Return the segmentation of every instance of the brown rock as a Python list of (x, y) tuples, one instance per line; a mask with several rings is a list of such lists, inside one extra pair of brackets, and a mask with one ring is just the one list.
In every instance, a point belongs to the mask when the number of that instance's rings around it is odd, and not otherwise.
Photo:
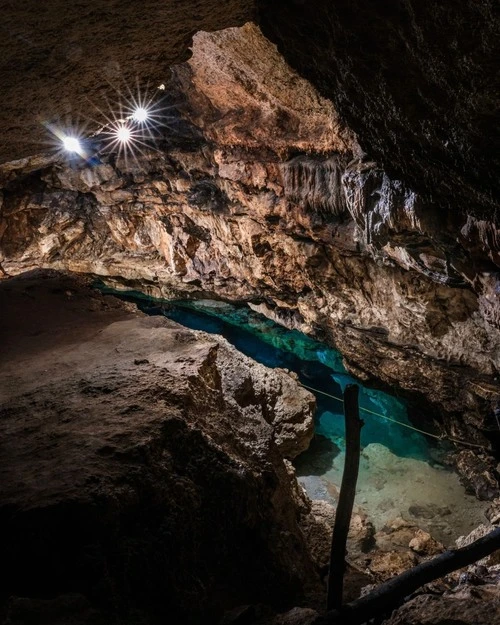
[(398, 551), (378, 551), (370, 555), (369, 569), (373, 573), (382, 581), (384, 581), (402, 573), (416, 565), (418, 561), (414, 553), (409, 550), (404, 551), (400, 550)]
[(483, 454), (479, 454), (470, 450), (463, 450), (455, 456), (454, 461), (457, 471), (460, 476), (461, 480), (468, 490), (476, 495), (480, 500), (492, 500), (496, 498), (500, 495), (500, 486), (496, 472), (492, 467), (495, 467), (494, 459)]
[(394, 612), (388, 620), (384, 621), (385, 625), (441, 625), (445, 623), (452, 623), (458, 625), (491, 625), (500, 622), (500, 588), (496, 584), (472, 588), (468, 587), (453, 593), (448, 593), (443, 596), (423, 595), (416, 597)]
[[(469, 535), (460, 537), (455, 541), (458, 548), (464, 547), (481, 538), (488, 534), (494, 529), (494, 525), (487, 525), (483, 524), (474, 529)], [(500, 550), (497, 551), (482, 559), (477, 562), (476, 565), (481, 566), (492, 566), (500, 564)]]
[[(309, 82), (298, 75), (288, 66), (273, 44), (268, 41), (254, 24), (249, 23), (241, 28), (230, 28), (215, 33), (201, 32), (194, 37), (193, 54), (188, 63), (195, 89), (206, 97), (217, 114), (211, 118), (199, 114), (193, 119), (220, 147), (243, 145), (248, 149), (268, 145), (277, 153), (293, 150), (323, 152), (344, 152), (352, 149), (355, 144), (354, 135), (341, 123), (331, 102), (322, 98)], [(230, 164), (221, 159), (218, 164), (224, 178), (241, 181), (256, 187), (266, 187), (267, 174), (264, 166), (255, 164), (244, 167), (234, 161)]]
[(348, 544), (351, 551), (359, 555), (361, 553), (366, 553), (371, 549), (374, 544), (375, 529), (373, 524), (364, 513), (354, 513), (351, 518), (348, 537)]
[(418, 529), (415, 534), (415, 535), (410, 541), (408, 547), (420, 555), (429, 556), (436, 555), (444, 551), (444, 546), (433, 538), (428, 532)]
[(489, 521), (492, 525), (496, 525), (500, 524), (500, 498), (498, 498), (493, 501), (491, 505), (486, 512), (486, 516)]
[(430, 551), (443, 549), (442, 545), (433, 539), (430, 534), (422, 530), (416, 525), (401, 518), (397, 518), (387, 524), (375, 534), (375, 539), (377, 548), (384, 551), (397, 550), (399, 549), (404, 551), (411, 547), (415, 552), (420, 553), (419, 549), (414, 547), (420, 547), (425, 551), (427, 547)]
[[(287, 373), (258, 365), (232, 348), (222, 339), (187, 330), (164, 318), (143, 316), (67, 277), (39, 275), (11, 279), (0, 284), (2, 314), (1, 399), (0, 515), (3, 565), (10, 571), (4, 594), (58, 596), (71, 586), (99, 611), (141, 614), (146, 621), (167, 617), (183, 623), (212, 622), (227, 608), (250, 601), (293, 607), (303, 592), (319, 581), (299, 524), (303, 511), (297, 503), (291, 479), (275, 440), (300, 414), (310, 419), (310, 398)], [(24, 309), (23, 324), (18, 324), (18, 311)], [(280, 422), (273, 426), (274, 405)], [(286, 439), (291, 445), (291, 428)]]
[(309, 549), (314, 559), (318, 566), (324, 568), (329, 565), (332, 535), (335, 513), (335, 508), (326, 501), (318, 500), (311, 501), (311, 516), (304, 525), (304, 530)]
[[(313, 518), (305, 529), (310, 550), (319, 566), (324, 567), (329, 564), (332, 534), (335, 517), (335, 508), (328, 502), (321, 500), (312, 500), (311, 505), (311, 514)], [(348, 536), (347, 551), (349, 560), (354, 561), (370, 550), (373, 544), (373, 539), (375, 531), (372, 523), (367, 519), (366, 515), (355, 513), (352, 516)]]

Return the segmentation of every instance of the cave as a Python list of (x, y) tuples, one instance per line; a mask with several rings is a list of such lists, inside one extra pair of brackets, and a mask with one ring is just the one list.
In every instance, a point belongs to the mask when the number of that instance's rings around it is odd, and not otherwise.
[[(325, 614), (331, 540), (345, 455), (342, 395), (347, 384), (359, 386), (362, 427), (360, 471), (347, 545), (344, 599), (348, 604), (384, 582), (444, 552), (469, 545), (500, 525), (500, 243), (496, 67), (499, 15), (493, 0), (392, 0), (376, 3), (365, 0), (228, 0), (73, 2), (2, 3), (0, 144), (0, 489), (1, 553), (7, 580), (0, 595), (0, 618), (4, 625), (160, 625), (312, 625), (338, 622)], [(479, 561), (428, 584), (374, 618), (386, 625), (500, 624), (500, 550)]]

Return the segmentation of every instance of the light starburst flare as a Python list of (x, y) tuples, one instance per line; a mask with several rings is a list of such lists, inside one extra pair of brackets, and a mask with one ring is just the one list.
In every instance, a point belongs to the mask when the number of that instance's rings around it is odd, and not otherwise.
[[(124, 89), (115, 87), (118, 95), (117, 101), (111, 103), (106, 99), (107, 106), (103, 109), (90, 102), (93, 108), (99, 112), (98, 118), (86, 116), (85, 128), (81, 124), (43, 123), (56, 140), (56, 145), (61, 154), (73, 161), (78, 157), (91, 165), (101, 162), (101, 155), (108, 153), (116, 153), (119, 158), (125, 158), (125, 167), (130, 157), (139, 165), (138, 154), (146, 155), (151, 149), (156, 150), (155, 146), (161, 135), (160, 129), (166, 126), (167, 110), (173, 107), (169, 104), (165, 105), (165, 96), (158, 97), (165, 89), (165, 85), (161, 85), (157, 89), (151, 90), (147, 86), (143, 88), (137, 83), (135, 94), (127, 84)], [(90, 133), (85, 131), (89, 125), (95, 129)]]
[(116, 140), (121, 143), (127, 143), (131, 141), (133, 137), (132, 131), (125, 123), (121, 123), (115, 130)]
[(81, 144), (78, 138), (73, 136), (64, 136), (62, 140), (63, 147), (67, 152), (74, 153), (81, 153), (82, 149)]
[(133, 120), (139, 123), (143, 123), (147, 121), (149, 117), (149, 110), (141, 106), (138, 106), (135, 110), (132, 116)]
[(82, 124), (80, 120), (71, 119), (67, 119), (55, 121), (42, 121), (42, 123), (48, 131), (46, 142), (59, 158), (72, 161), (80, 159), (86, 161), (89, 156), (89, 146), (86, 137), (87, 124)]

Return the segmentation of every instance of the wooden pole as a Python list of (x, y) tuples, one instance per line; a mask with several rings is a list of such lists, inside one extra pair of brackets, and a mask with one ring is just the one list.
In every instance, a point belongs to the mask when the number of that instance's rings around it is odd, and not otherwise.
[(339, 610), (342, 605), (343, 587), (346, 562), (346, 545), (354, 501), (359, 467), (360, 449), (360, 432), (364, 422), (359, 418), (358, 397), (358, 385), (351, 384), (346, 386), (344, 393), (344, 406), (346, 451), (342, 481), (336, 513), (332, 539), (328, 584), (327, 605), (327, 610)]
[(313, 625), (360, 625), (374, 618), (381, 617), (388, 613), (403, 602), (410, 595), (423, 585), (442, 577), (454, 571), (469, 565), (489, 555), (500, 548), (500, 526), (487, 535), (460, 549), (450, 550), (399, 575), (386, 582), (370, 593), (346, 605), (342, 608), (334, 610), (314, 621)]

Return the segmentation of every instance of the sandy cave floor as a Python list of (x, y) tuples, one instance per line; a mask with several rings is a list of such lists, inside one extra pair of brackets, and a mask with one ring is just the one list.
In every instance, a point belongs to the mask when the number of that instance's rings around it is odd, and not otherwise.
[[(395, 518), (401, 517), (419, 526), (445, 545), (451, 546), (459, 536), (468, 534), (485, 520), (484, 513), (491, 503), (478, 500), (467, 493), (454, 472), (443, 467), (433, 466), (421, 460), (398, 457), (383, 445), (372, 443), (362, 450), (355, 505), (361, 511), (365, 512), (378, 530)], [(312, 499), (324, 499), (333, 503), (337, 501), (345, 455), (342, 451), (334, 460), (331, 468), (321, 476), (303, 475), (299, 480)]]

